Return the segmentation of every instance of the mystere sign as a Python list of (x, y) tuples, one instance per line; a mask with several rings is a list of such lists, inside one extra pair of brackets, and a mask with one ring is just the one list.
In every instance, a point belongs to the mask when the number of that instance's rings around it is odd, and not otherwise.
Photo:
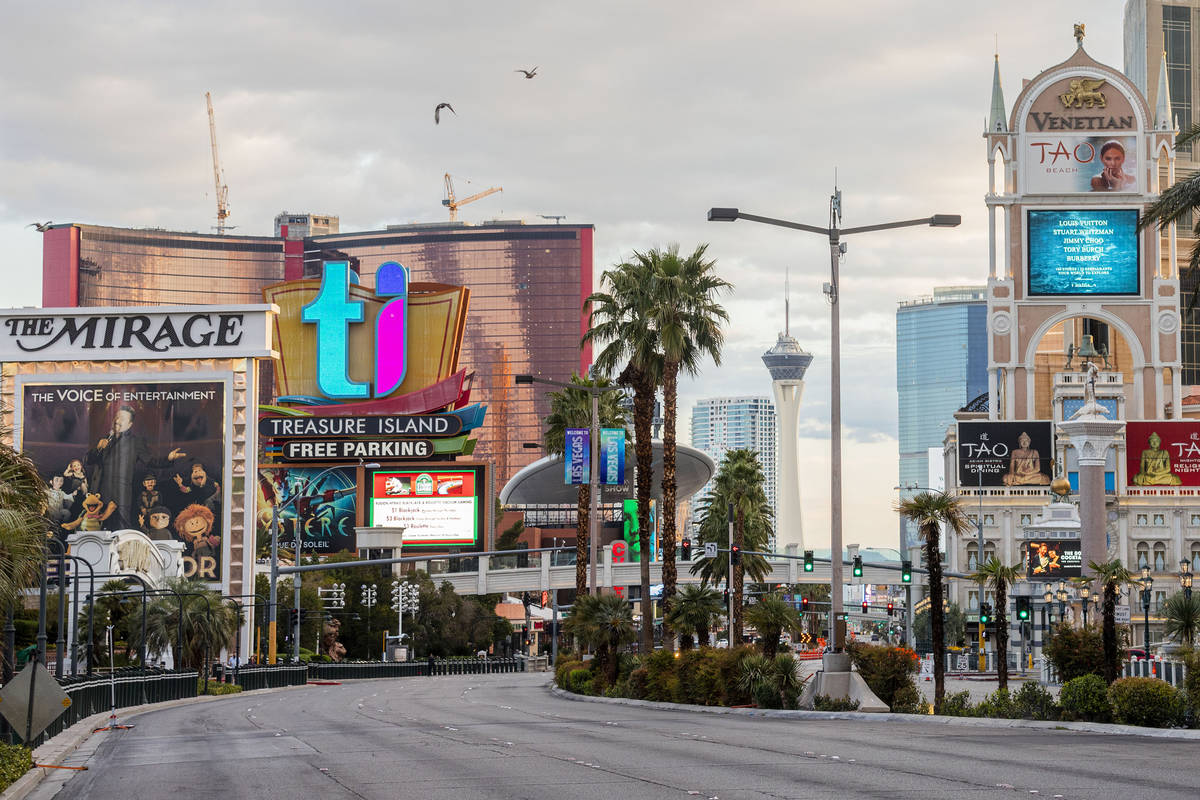
[(0, 362), (141, 360), (146, 359), (271, 357), (273, 353), (269, 319), (276, 308), (271, 305), (245, 305), (241, 306), (187, 306), (109, 308), (98, 314), (96, 309), (10, 309), (0, 311)]
[(278, 417), (259, 419), (259, 433), (261, 437), (283, 439), (299, 438), (366, 437), (414, 436), (423, 437), (450, 437), (458, 435), (462, 429), (462, 419), (449, 413), (421, 415), (319, 417)]

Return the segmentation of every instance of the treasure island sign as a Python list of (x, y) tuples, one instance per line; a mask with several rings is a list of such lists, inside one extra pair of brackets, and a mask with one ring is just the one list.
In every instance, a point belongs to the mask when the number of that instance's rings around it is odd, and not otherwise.
[[(321, 277), (268, 286), (263, 296), (281, 309), (275, 320), (279, 357), (276, 363), (276, 402), (260, 408), (258, 426), (264, 464), (259, 475), (260, 526), (269, 524), (273, 504), (282, 506), (283, 545), (291, 548), (298, 537), (301, 549), (318, 554), (356, 549), (354, 530), (362, 513), (357, 507), (358, 467), (366, 461), (396, 465), (418, 473), (452, 466), (454, 458), (472, 453), (475, 441), (468, 433), (483, 422), (485, 407), (470, 403), (469, 377), (458, 365), (469, 295), (466, 287), (410, 282), (407, 268), (387, 261), (376, 271), (374, 291), (362, 285), (346, 261), (325, 262)], [(404, 535), (404, 548), (438, 546), (453, 541), (457, 550), (484, 546), (478, 524), (458, 535), (417, 542)], [(482, 508), (491, 508), (486, 493), (491, 481), (482, 476), (470, 485)]]

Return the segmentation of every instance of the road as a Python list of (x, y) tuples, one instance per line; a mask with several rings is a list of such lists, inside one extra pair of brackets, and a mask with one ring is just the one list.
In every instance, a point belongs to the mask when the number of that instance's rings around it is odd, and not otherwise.
[[(79, 751), (90, 771), (72, 773), (56, 797), (101, 800), (215, 798), (227, 800), (379, 798), (600, 800), (658, 798), (907, 798), (1060, 797), (1076, 800), (1198, 797), (1200, 774), (1194, 741), (1099, 735), (1059, 730), (979, 728), (923, 723), (790, 720), (702, 714), (570, 701), (548, 694), (545, 673), (367, 681), (240, 696), (141, 714), (132, 730), (97, 734)], [(52, 784), (44, 784), (33, 797), (49, 796)]]

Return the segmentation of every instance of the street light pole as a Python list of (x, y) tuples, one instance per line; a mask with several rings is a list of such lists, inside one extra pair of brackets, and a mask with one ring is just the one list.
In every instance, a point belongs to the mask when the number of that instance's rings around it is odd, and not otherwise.
[(1190, 601), (1192, 594), (1192, 583), (1193, 579), (1190, 561), (1185, 558), (1179, 562), (1180, 569), (1179, 580), (1186, 600)]
[(735, 221), (740, 219), (827, 236), (830, 250), (831, 281), (826, 293), (831, 306), (831, 392), (830, 399), (831, 441), (831, 470), (830, 481), (831, 503), (831, 602), (833, 650), (840, 653), (844, 648), (844, 627), (839, 625), (843, 611), (842, 585), (843, 581), (841, 431), (839, 259), (844, 252), (841, 237), (851, 234), (913, 226), (953, 227), (962, 223), (959, 215), (936, 215), (924, 218), (842, 229), (838, 227), (842, 218), (841, 193), (836, 187), (830, 199), (829, 225), (825, 228), (745, 213), (736, 208), (710, 208), (707, 221)]
[(1144, 648), (1146, 659), (1150, 659), (1150, 638), (1149, 615), (1151, 600), (1153, 581), (1150, 566), (1144, 566), (1141, 571), (1142, 601), (1144, 616)]

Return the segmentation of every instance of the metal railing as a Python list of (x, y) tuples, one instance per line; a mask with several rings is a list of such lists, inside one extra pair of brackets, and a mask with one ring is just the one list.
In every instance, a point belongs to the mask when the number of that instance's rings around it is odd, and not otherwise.
[[(244, 691), (305, 685), (309, 677), (309, 668), (302, 664), (283, 664), (272, 666), (268, 665), (240, 666), (236, 674), (236, 682)], [(231, 670), (226, 670), (226, 676), (232, 683), (234, 674)]]

